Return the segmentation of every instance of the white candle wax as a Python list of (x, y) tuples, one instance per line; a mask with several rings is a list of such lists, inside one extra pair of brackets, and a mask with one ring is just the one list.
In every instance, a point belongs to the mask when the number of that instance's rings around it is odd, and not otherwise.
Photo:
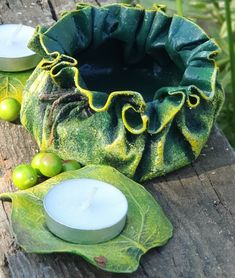
[(4, 24), (0, 26), (0, 71), (22, 71), (34, 68), (38, 63), (40, 61), (40, 57), (27, 47), (29, 41), (33, 35), (34, 31), (34, 28), (20, 24)]
[(50, 231), (62, 239), (76, 243), (85, 244), (92, 244), (109, 240), (119, 234), (124, 227), (128, 208), (128, 204), (125, 195), (115, 187), (109, 184), (93, 179), (70, 179), (62, 182), (51, 189), (44, 198), (44, 207), (47, 225)]

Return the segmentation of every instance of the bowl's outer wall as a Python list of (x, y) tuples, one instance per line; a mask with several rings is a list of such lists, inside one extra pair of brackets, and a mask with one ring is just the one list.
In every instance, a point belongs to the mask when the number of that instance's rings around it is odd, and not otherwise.
[[(32, 133), (41, 149), (55, 152), (64, 159), (75, 159), (84, 165), (93, 164), (100, 164), (111, 165), (126, 175), (137, 180), (145, 180), (171, 172), (192, 162), (200, 153), (203, 146), (207, 140), (216, 117), (223, 103), (224, 93), (217, 79), (218, 70), (214, 58), (218, 53), (218, 47), (214, 41), (208, 37), (202, 29), (187, 19), (177, 16), (169, 17), (157, 7), (150, 10), (144, 10), (139, 6), (135, 8), (119, 4), (98, 8), (87, 5), (78, 6), (77, 10), (65, 13), (63, 17), (49, 29), (39, 26), (29, 46), (36, 52), (42, 55), (44, 59), (38, 66), (28, 81), (24, 93), (21, 114), (22, 124)], [(181, 82), (177, 85), (162, 88), (157, 91), (154, 98), (151, 102), (146, 103), (140, 92), (124, 91), (107, 93), (89, 90), (84, 83), (76, 66), (77, 62), (73, 57), (74, 53), (86, 49), (91, 43), (95, 47), (103, 43), (107, 38), (123, 40), (126, 59), (141, 59), (145, 53), (158, 60), (159, 49), (164, 48), (171, 59), (183, 73)], [(132, 110), (132, 119), (128, 116)], [(169, 80), (174, 79), (169, 74)]]

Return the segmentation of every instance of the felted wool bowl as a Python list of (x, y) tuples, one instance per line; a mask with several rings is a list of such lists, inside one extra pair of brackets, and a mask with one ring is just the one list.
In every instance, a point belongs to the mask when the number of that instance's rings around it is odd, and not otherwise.
[(176, 15), (171, 17), (164, 12), (162, 6), (156, 5), (147, 10), (140, 6), (133, 7), (128, 5), (116, 4), (100, 7), (80, 3), (76, 10), (64, 13), (61, 19), (49, 28), (39, 26), (29, 46), (32, 50), (42, 55), (43, 59), (29, 79), (24, 92), (21, 115), (22, 124), (32, 133), (41, 149), (55, 152), (64, 159), (75, 159), (84, 165), (91, 164), (102, 164), (111, 165), (129, 177), (142, 181), (165, 174), (188, 164), (197, 158), (207, 140), (214, 122), (223, 102), (224, 95), (217, 78), (218, 69), (214, 60), (218, 52), (218, 46), (202, 29), (188, 19)]

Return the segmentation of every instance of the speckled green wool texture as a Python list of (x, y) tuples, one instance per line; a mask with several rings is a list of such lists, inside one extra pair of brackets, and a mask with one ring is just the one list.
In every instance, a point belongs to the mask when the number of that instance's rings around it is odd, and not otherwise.
[(24, 92), (21, 115), (22, 124), (32, 133), (41, 149), (55, 152), (64, 159), (74, 159), (85, 165), (92, 164), (110, 165), (131, 178), (142, 181), (171, 172), (190, 163), (198, 157), (207, 140), (214, 122), (223, 102), (224, 93), (217, 79), (218, 69), (214, 60), (218, 52), (218, 46), (199, 26), (187, 19), (176, 15), (172, 17), (168, 16), (161, 5), (155, 5), (149, 10), (138, 5), (134, 7), (128, 5), (116, 4), (99, 7), (79, 3), (76, 10), (65, 12), (60, 20), (49, 28), (38, 26), (30, 44), (30, 48), (43, 56), (43, 59), (29, 79)]

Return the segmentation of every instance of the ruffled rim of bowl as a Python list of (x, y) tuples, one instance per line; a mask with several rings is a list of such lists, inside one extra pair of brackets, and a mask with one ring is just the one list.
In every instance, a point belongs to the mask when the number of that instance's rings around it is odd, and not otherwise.
[[(114, 100), (120, 97), (124, 97), (129, 100), (122, 106), (122, 120), (127, 130), (133, 134), (140, 134), (146, 131), (151, 134), (156, 134), (162, 131), (167, 124), (172, 120), (185, 104), (191, 109), (195, 108), (200, 104), (201, 98), (208, 101), (213, 99), (217, 89), (217, 78), (218, 68), (214, 59), (219, 52), (219, 48), (215, 41), (209, 37), (198, 25), (185, 18), (174, 14), (167, 34), (168, 44), (174, 54), (181, 58), (186, 65), (183, 80), (178, 87), (164, 87), (157, 91), (156, 96), (152, 102), (146, 103), (141, 93), (133, 91), (115, 91), (108, 94), (87, 89), (82, 86), (82, 82), (77, 65), (78, 63), (76, 59), (59, 51), (52, 51), (51, 53), (45, 43), (45, 38), (52, 40), (47, 36), (48, 32), (54, 29), (57, 23), (48, 29), (37, 25), (35, 33), (28, 46), (36, 52), (42, 55), (44, 59), (40, 63), (38, 67), (49, 72), (52, 79), (59, 85), (64, 86), (76, 87), (79, 93), (87, 98), (90, 108), (96, 112), (100, 112), (107, 111)], [(106, 5), (98, 8), (89, 4), (77, 4), (77, 10), (62, 13), (62, 18), (57, 22), (61, 22), (65, 17), (69, 17), (74, 13), (78, 13), (87, 9), (109, 9), (112, 7), (140, 10), (144, 12), (152, 12), (160, 14), (164, 17), (171, 18), (164, 13), (165, 6), (161, 5), (155, 5), (150, 9), (145, 9), (139, 5), (134, 7), (126, 4), (116, 4)], [(179, 47), (173, 43), (177, 36), (180, 30), (174, 30), (174, 22), (180, 21), (180, 28), (185, 23), (195, 29), (202, 38), (200, 43), (200, 39), (189, 43)], [(192, 81), (194, 77), (190, 75), (190, 69), (197, 66), (197, 63), (208, 63), (208, 66), (203, 68), (208, 70), (207, 80), (199, 79)], [(129, 120), (127, 114), (130, 111), (135, 112), (140, 117), (141, 123), (134, 127)], [(190, 47), (193, 53), (185, 61), (180, 52), (187, 51), (187, 47)], [(96, 98), (99, 98), (99, 104), (102, 100), (102, 105), (97, 105)], [(159, 105), (164, 106), (164, 109), (159, 109)]]

